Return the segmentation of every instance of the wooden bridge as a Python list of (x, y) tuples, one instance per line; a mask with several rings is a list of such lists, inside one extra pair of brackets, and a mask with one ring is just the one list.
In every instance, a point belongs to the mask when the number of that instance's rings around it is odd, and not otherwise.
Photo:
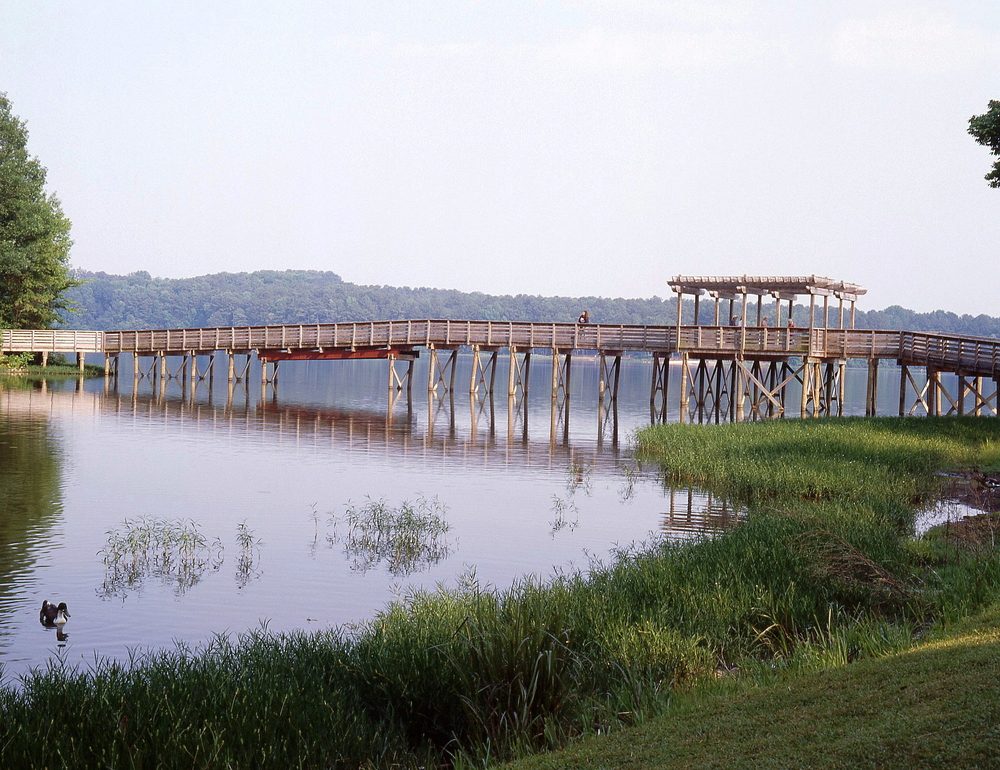
[[(856, 358), (868, 362), (867, 413), (876, 413), (879, 362), (890, 361), (900, 365), (899, 414), (997, 414), (1000, 385), (1000, 340), (938, 333), (853, 329), (855, 299), (866, 291), (858, 286), (819, 277), (716, 277), (676, 276), (670, 285), (678, 295), (676, 323), (669, 325), (640, 325), (453, 320), (403, 320), (344, 323), (93, 332), (15, 330), (3, 332), (0, 347), (3, 351), (76, 352), (81, 363), (86, 352), (104, 353), (106, 376), (119, 377), (119, 355), (132, 354), (133, 378), (200, 380), (214, 377), (217, 354), (226, 354), (228, 382), (246, 381), (254, 355), (261, 361), (261, 388), (276, 384), (281, 361), (379, 358), (389, 360), (388, 387), (391, 395), (412, 392), (414, 359), (424, 352), (429, 356), (427, 390), (435, 395), (456, 390), (457, 351), (469, 350), (474, 358), (468, 392), (478, 395), (495, 393), (499, 354), (509, 355), (506, 395), (513, 399), (527, 391), (532, 352), (550, 353), (552, 403), (567, 406), (573, 352), (595, 351), (600, 361), (598, 399), (617, 400), (621, 356), (631, 352), (651, 355), (650, 409), (654, 419), (665, 419), (668, 400), (668, 365), (676, 358), (681, 368), (680, 419), (738, 420), (786, 414), (791, 385), (798, 389), (800, 415), (843, 414), (846, 361)], [(808, 324), (782, 323), (784, 303), (790, 320), (796, 296), (809, 295)], [(682, 324), (683, 296), (694, 296), (692, 322)], [(947, 390), (941, 375), (956, 374), (958, 385)], [(830, 325), (831, 297), (837, 301), (837, 326)], [(728, 324), (720, 324), (720, 315), (728, 301)], [(773, 309), (763, 307), (764, 296), (774, 299)], [(714, 308), (702, 301), (706, 293)]]

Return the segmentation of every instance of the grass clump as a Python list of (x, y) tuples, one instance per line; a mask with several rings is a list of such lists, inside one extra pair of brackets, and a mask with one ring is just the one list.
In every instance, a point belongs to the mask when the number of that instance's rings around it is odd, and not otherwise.
[(99, 553), (104, 562), (106, 573), (101, 593), (106, 596), (120, 595), (140, 587), (150, 576), (172, 586), (178, 594), (183, 594), (199, 581), (206, 570), (217, 570), (223, 562), (223, 547), (218, 538), (210, 542), (201, 531), (200, 525), (191, 520), (175, 520), (141, 517), (133, 520), (126, 519), (122, 527), (108, 531), (106, 545)]
[(360, 505), (348, 504), (342, 517), (331, 516), (330, 523), (334, 530), (326, 537), (332, 545), (340, 544), (356, 570), (365, 572), (379, 564), (384, 564), (389, 573), (395, 576), (408, 576), (447, 557), (450, 547), (447, 537), (450, 526), (444, 517), (445, 507), (436, 499), (427, 499), (422, 497), (413, 502), (403, 501), (397, 506), (391, 506), (384, 500), (369, 500)]

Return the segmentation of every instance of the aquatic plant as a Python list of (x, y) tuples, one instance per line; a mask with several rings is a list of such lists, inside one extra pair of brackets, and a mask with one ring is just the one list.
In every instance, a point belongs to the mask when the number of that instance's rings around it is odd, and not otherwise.
[(403, 501), (397, 506), (391, 506), (384, 499), (368, 500), (362, 504), (348, 504), (343, 516), (331, 515), (329, 522), (331, 530), (327, 537), (329, 544), (342, 546), (344, 552), (352, 561), (353, 569), (363, 572), (381, 564), (394, 576), (406, 576), (440, 561), (448, 556), (451, 547), (447, 537), (450, 526), (444, 518), (445, 506), (436, 499), (418, 498), (415, 502)]
[(236, 538), (239, 550), (236, 563), (236, 572), (235, 577), (238, 588), (242, 589), (252, 580), (258, 578), (261, 573), (259, 569), (260, 549), (262, 542), (248, 526), (246, 521), (238, 523)]
[(572, 495), (579, 491), (583, 491), (585, 495), (590, 496), (592, 489), (592, 480), (593, 466), (576, 460), (569, 464), (568, 470), (566, 487), (568, 492)]
[(579, 511), (577, 506), (571, 495), (566, 498), (562, 498), (557, 495), (552, 495), (552, 510), (554, 518), (549, 522), (550, 532), (552, 536), (565, 529), (572, 531), (576, 529), (579, 525)]
[(200, 525), (192, 520), (176, 520), (141, 517), (133, 520), (125, 520), (123, 527), (107, 531), (107, 543), (99, 553), (105, 565), (106, 575), (98, 594), (107, 597), (126, 594), (129, 590), (138, 589), (147, 578), (153, 577), (170, 586), (180, 595), (199, 582), (205, 571), (218, 571), (224, 560), (222, 543), (217, 538), (210, 541), (202, 534)]

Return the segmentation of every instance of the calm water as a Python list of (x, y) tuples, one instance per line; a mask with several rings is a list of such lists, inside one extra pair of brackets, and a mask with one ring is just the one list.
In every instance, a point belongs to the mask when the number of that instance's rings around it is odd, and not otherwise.
[[(411, 409), (403, 399), (387, 410), (385, 361), (285, 363), (278, 392), (261, 395), (256, 374), (248, 391), (238, 384), (230, 400), (223, 375), (211, 393), (205, 381), (192, 393), (171, 381), (164, 393), (124, 376), (118, 391), (106, 392), (103, 381), (0, 385), (0, 658), (8, 679), (57, 655), (85, 665), (96, 656), (123, 658), (133, 649), (166, 647), (178, 641), (194, 645), (215, 635), (267, 625), (272, 630), (317, 628), (363, 620), (414, 587), (452, 586), (473, 569), (481, 583), (504, 587), (525, 574), (545, 576), (607, 557), (616, 548), (662, 536), (684, 537), (730, 525), (739, 517), (728, 504), (691, 489), (666, 490), (651, 470), (638, 468), (630, 454), (630, 435), (649, 422), (649, 361), (623, 361), (618, 415), (597, 410), (597, 363), (574, 358), (570, 416), (550, 410), (548, 359), (534, 358), (528, 409), (509, 412), (506, 396), (477, 404), (460, 386), (453, 399), (427, 401), (425, 371), (418, 361)], [(110, 533), (125, 534), (125, 522), (142, 519), (194, 522), (207, 543), (182, 564), (119, 560), (117, 572), (104, 561)], [(370, 500), (395, 511), (406, 503), (448, 530), (425, 536), (420, 549), (400, 556), (396, 541), (349, 528), (349, 511), (362, 516)], [(63, 644), (37, 622), (41, 600), (67, 601), (72, 615)], [(865, 370), (849, 371), (848, 412), (863, 411)], [(883, 411), (893, 413), (895, 373), (885, 372)], [(469, 359), (460, 359), (457, 383), (468, 382)], [(257, 544), (245, 549), (239, 541), (240, 527)], [(675, 420), (677, 382), (670, 388)]]

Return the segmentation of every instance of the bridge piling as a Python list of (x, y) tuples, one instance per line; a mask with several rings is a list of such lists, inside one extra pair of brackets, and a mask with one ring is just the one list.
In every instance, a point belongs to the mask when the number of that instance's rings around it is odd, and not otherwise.
[[(668, 405), (669, 387), (669, 371), (670, 353), (653, 352), (652, 363), (652, 374), (650, 390), (650, 407), (651, 423), (657, 423), (666, 422)], [(611, 403), (617, 404), (616, 397)], [(614, 387), (617, 389), (617, 379)]]

